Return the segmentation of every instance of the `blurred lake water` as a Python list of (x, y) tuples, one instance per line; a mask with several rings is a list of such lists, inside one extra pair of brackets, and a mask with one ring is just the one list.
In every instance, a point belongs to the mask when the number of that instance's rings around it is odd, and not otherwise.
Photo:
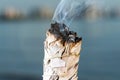
[[(80, 37), (81, 35), (83, 39), (82, 48), (80, 59), (79, 70), (79, 79), (82, 80), (120, 80), (120, 62), (119, 64), (120, 58), (120, 36), (119, 38), (120, 30), (120, 19), (105, 19), (107, 20), (88, 21), (82, 20), (76, 21), (70, 26), (70, 30), (73, 30), (77, 32)], [(33, 75), (37, 76), (42, 77), (43, 71), (42, 71), (44, 52), (44, 47), (43, 42), (44, 44), (46, 30), (50, 27), (50, 20), (38, 20), (36, 21), (7, 22), (0, 22), (0, 75), (2, 78), (3, 74), (11, 74), (15, 75), (16, 74), (29, 75)], [(22, 79), (14, 79), (17, 80), (24, 80)], [(30, 79), (33, 80), (39, 80), (37, 79)]]

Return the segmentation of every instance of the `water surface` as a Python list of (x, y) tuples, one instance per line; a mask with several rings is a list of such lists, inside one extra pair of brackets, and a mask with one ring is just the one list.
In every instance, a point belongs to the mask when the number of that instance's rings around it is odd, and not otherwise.
[[(94, 22), (86, 21), (82, 20), (74, 22), (70, 27), (70, 29), (76, 31), (80, 37), (81, 35), (83, 39), (82, 48), (80, 60), (79, 71), (79, 79), (82, 80), (120, 80), (120, 63), (119, 65), (120, 57), (120, 48), (120, 41), (120, 36), (119, 38), (120, 30), (120, 19), (116, 19), (112, 20), (110, 19), (106, 19), (108, 20), (99, 20)], [(11, 75), (14, 77), (13, 74), (23, 75), (18, 77), (27, 76), (29, 79), (31, 76), (29, 75), (33, 75), (35, 77), (42, 77), (42, 68), (44, 52), (43, 47), (43, 43), (45, 39), (45, 34), (46, 30), (50, 27), (50, 20), (37, 20), (39, 21), (35, 21), (15, 22), (6, 22), (0, 23), (0, 76), (7, 75)], [(32, 79), (32, 77), (31, 80), (39, 80), (36, 78)], [(14, 80), (19, 80), (15, 77)], [(19, 79), (20, 80), (24, 80), (23, 79)]]

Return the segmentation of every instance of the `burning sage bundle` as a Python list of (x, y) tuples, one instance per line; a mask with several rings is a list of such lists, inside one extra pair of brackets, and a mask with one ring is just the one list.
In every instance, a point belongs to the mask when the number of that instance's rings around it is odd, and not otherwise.
[(45, 52), (44, 57), (44, 61), (43, 80), (78, 80), (78, 75), (77, 77), (78, 69), (78, 65), (80, 56), (80, 52), (81, 48), (82, 38), (77, 36), (77, 33), (73, 31), (70, 31), (68, 25), (69, 27), (70, 23), (73, 19), (74, 18), (83, 12), (86, 7), (84, 6), (86, 5), (85, 1), (73, 0), (62, 0), (58, 6), (53, 17), (53, 23), (51, 24), (51, 28), (47, 31), (46, 35), (46, 39), (44, 43), (44, 50)]

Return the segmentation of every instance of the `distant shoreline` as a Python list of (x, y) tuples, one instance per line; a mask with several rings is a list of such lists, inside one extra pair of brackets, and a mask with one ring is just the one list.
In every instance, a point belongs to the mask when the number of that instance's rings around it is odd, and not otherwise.
[[(45, 7), (40, 7), (34, 8), (29, 11), (26, 13), (19, 10), (13, 7), (11, 9), (10, 7), (5, 9), (1, 12), (0, 13), (0, 22), (13, 21), (19, 21), (32, 20), (47, 19), (51, 19), (54, 13), (54, 12), (53, 8)], [(120, 8), (116, 7), (118, 8), (114, 7), (116, 8), (112, 8), (108, 10), (102, 9), (104, 8), (99, 8), (99, 7), (95, 5), (92, 5), (90, 6), (81, 13), (77, 13), (81, 15), (80, 16), (76, 18), (81, 19), (92, 19), (107, 18), (116, 18), (120, 17)]]

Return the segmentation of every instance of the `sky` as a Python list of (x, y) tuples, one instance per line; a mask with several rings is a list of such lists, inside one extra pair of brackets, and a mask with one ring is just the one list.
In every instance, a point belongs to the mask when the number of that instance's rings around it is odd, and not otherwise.
[(58, 4), (59, 0), (0, 0), (0, 9), (2, 9), (8, 7), (15, 7), (21, 9), (28, 9), (32, 7), (41, 6), (47, 6), (45, 5), (52, 7), (54, 7)]
[[(44, 6), (48, 5), (46, 6), (55, 8), (60, 1), (61, 0), (0, 0), (0, 10), (1, 10), (7, 7), (16, 7), (16, 8), (24, 10), (29, 9), (33, 7), (40, 6)], [(96, 1), (101, 1), (106, 5), (108, 6), (119, 5), (120, 1), (120, 0), (98, 0)]]

